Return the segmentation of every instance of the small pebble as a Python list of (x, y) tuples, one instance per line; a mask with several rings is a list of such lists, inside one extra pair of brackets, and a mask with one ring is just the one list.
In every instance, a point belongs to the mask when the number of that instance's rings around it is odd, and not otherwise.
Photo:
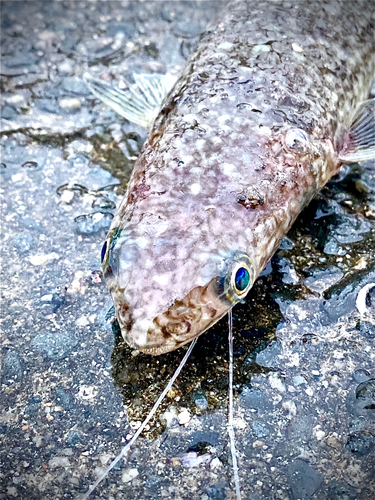
[(352, 453), (358, 456), (362, 456), (367, 454), (374, 448), (375, 442), (375, 438), (370, 432), (366, 431), (360, 431), (349, 435), (346, 445), (346, 448)]
[(225, 488), (215, 484), (207, 488), (206, 492), (209, 498), (213, 499), (214, 500), (224, 500), (227, 498), (225, 490)]
[(63, 467), (69, 467), (70, 465), (69, 459), (65, 457), (61, 457), (57, 456), (58, 457), (54, 457), (49, 460), (48, 465), (50, 468)]
[(69, 110), (79, 110), (81, 107), (81, 103), (79, 99), (75, 98), (64, 98), (59, 101), (59, 105), (62, 109)]
[(17, 118), (18, 114), (17, 110), (13, 107), (8, 105), (5, 105), (1, 110), (1, 118), (7, 120), (14, 120)]
[(180, 425), (186, 425), (191, 420), (191, 416), (189, 411), (187, 409), (183, 409), (178, 415), (177, 418)]
[(19, 235), (18, 235), (13, 238), (13, 244), (21, 254), (27, 252), (34, 246), (34, 242), (33, 238), (29, 233), (25, 232)]
[(127, 483), (131, 481), (136, 477), (137, 477), (139, 473), (137, 469), (135, 468), (130, 468), (132, 469), (127, 469), (123, 472), (122, 477), (122, 481), (125, 483)]

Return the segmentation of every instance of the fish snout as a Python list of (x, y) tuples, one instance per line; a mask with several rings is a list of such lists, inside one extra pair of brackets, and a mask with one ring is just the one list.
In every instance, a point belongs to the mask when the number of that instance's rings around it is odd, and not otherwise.
[[(204, 332), (226, 313), (230, 307), (229, 303), (220, 299), (217, 295), (215, 280), (204, 286), (195, 287), (183, 300), (177, 300), (164, 312), (156, 316), (152, 321), (143, 320), (134, 320), (129, 330), (129, 322), (122, 326), (119, 320), (123, 337), (128, 343), (142, 352), (153, 355), (159, 355), (176, 349), (189, 342)], [(124, 319), (129, 319), (129, 313), (125, 310)]]
[(173, 297), (173, 286), (156, 287), (143, 285), (148, 280), (134, 281), (136, 286), (119, 282), (114, 282), (111, 291), (121, 332), (124, 339), (131, 347), (147, 354), (158, 355), (174, 350), (191, 341), (203, 333), (215, 323), (246, 295), (255, 280), (255, 269), (248, 255), (238, 252), (232, 252), (220, 261), (215, 273), (205, 285), (197, 285), (186, 289), (184, 298)]

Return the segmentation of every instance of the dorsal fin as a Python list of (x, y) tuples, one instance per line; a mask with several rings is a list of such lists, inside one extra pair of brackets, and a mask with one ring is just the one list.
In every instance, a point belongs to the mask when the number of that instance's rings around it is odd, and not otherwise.
[(165, 75), (157, 74), (133, 74), (135, 83), (131, 84), (125, 81), (126, 87), (122, 90), (106, 82), (93, 77), (88, 72), (83, 75), (84, 82), (94, 95), (122, 116), (134, 123), (145, 128), (150, 128), (160, 109), (163, 100), (173, 86), (177, 79), (176, 77), (169, 74)]
[(357, 110), (355, 114), (347, 134), (343, 149), (342, 150), (339, 155), (340, 160), (345, 163), (366, 161), (375, 159), (375, 97), (362, 103)]

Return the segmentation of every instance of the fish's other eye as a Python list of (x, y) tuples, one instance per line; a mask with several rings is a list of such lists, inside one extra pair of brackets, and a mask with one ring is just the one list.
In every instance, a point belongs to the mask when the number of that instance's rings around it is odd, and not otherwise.
[(296, 153), (303, 154), (307, 153), (309, 146), (309, 139), (307, 134), (301, 129), (293, 128), (286, 133), (285, 140), (285, 146), (292, 152)]
[(249, 288), (250, 282), (250, 273), (248, 268), (242, 263), (235, 267), (232, 273), (232, 285), (234, 290), (239, 296), (245, 294)]
[(104, 261), (107, 249), (107, 242), (106, 240), (102, 248), (101, 253), (101, 263), (103, 263), (103, 261)]

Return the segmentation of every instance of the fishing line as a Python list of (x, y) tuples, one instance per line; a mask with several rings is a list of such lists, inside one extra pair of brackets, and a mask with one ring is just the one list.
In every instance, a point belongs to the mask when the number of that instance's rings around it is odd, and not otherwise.
[(99, 477), (89, 489), (85, 495), (80, 500), (86, 500), (89, 496), (96, 488), (100, 483), (108, 474), (118, 462), (122, 459), (129, 450), (139, 436), (142, 432), (155, 413), (174, 383), (177, 378), (190, 355), (193, 348), (195, 344), (197, 339), (195, 338), (191, 343), (183, 359), (156, 402), (148, 415), (133, 437), (131, 439), (124, 447), (110, 465)]
[(237, 459), (236, 449), (235, 444), (235, 436), (233, 424), (233, 343), (232, 320), (232, 309), (230, 309), (228, 313), (228, 325), (229, 333), (228, 337), (229, 341), (229, 380), (228, 397), (229, 401), (228, 410), (228, 432), (230, 440), (230, 445), (233, 468), (233, 473), (235, 485), (236, 496), (237, 500), (241, 500), (241, 496), (239, 478)]

